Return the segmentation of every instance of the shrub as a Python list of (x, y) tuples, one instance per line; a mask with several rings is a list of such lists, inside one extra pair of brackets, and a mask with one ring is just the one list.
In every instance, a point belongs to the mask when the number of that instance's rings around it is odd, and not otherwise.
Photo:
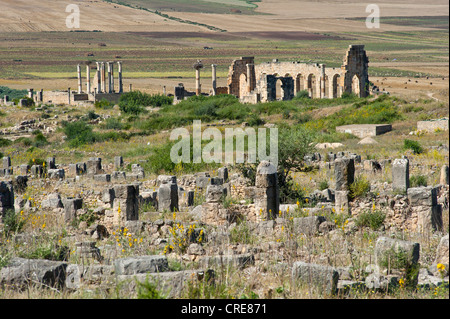
[(309, 94), (308, 90), (303, 90), (299, 91), (296, 95), (295, 98), (300, 99), (305, 98), (309, 98)]
[(25, 224), (25, 220), (21, 218), (21, 216), (16, 214), (14, 209), (11, 209), (6, 211), (4, 216), (3, 219), (4, 229), (3, 231), (6, 238), (10, 237), (13, 234), (20, 232), (23, 228)]
[(329, 188), (329, 185), (327, 180), (322, 180), (319, 184), (319, 188), (321, 191)]
[(0, 147), (5, 147), (10, 145), (13, 143), (9, 140), (4, 138), (0, 138)]
[(419, 143), (419, 142), (407, 139), (405, 139), (403, 148), (406, 150), (411, 150), (415, 153), (413, 154), (420, 154), (424, 152), (424, 150), (420, 144)]
[(357, 226), (361, 228), (364, 227), (369, 227), (373, 230), (375, 231), (381, 228), (386, 217), (386, 215), (382, 212), (378, 210), (376, 210), (371, 212), (369, 211), (364, 212), (358, 215), (355, 222)]
[(32, 144), (34, 147), (39, 148), (40, 148), (49, 144), (50, 144), (47, 140), (45, 136), (40, 132), (38, 132), (35, 136), (34, 140)]
[(95, 102), (94, 105), (96, 108), (105, 109), (109, 109), (113, 108), (114, 104), (115, 103), (112, 103), (106, 99), (103, 98), (102, 100), (98, 101)]
[(133, 92), (124, 93), (120, 98), (119, 102), (119, 106), (121, 111), (127, 114), (132, 114), (137, 115), (142, 113), (146, 110), (143, 108), (147, 106), (152, 106), (159, 107), (165, 105), (169, 105), (173, 103), (173, 98), (158, 94), (156, 95), (151, 95), (137, 91), (131, 91)]
[(81, 146), (81, 145), (93, 143), (97, 140), (96, 136), (93, 132), (91, 127), (87, 123), (83, 121), (75, 121), (77, 122), (67, 123), (68, 122), (63, 123), (64, 131), (70, 146), (73, 147)]
[(414, 175), (410, 177), (410, 187), (416, 187), (427, 186), (427, 177), (423, 175)]
[(137, 298), (140, 299), (164, 299), (164, 297), (157, 289), (156, 283), (150, 282), (148, 278), (143, 282), (141, 282), (136, 279), (137, 293)]
[(356, 178), (354, 182), (350, 185), (349, 186), (349, 197), (355, 199), (353, 198), (361, 197), (365, 196), (370, 190), (370, 182), (363, 176), (361, 176)]
[(113, 118), (107, 118), (105, 125), (104, 123), (104, 128), (107, 129), (115, 130), (119, 130), (123, 129), (125, 125), (121, 123), (121, 122), (119, 119), (111, 117)]

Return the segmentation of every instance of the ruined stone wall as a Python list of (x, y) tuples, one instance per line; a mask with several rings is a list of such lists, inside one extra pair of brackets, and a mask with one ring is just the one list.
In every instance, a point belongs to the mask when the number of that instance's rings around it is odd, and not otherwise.
[(256, 84), (256, 76), (253, 67), (252, 70), (250, 79), (250, 83), (248, 83), (247, 75), (248, 71), (247, 64), (254, 65), (254, 57), (242, 57), (233, 61), (230, 67), (229, 72), (227, 84), (228, 88), (228, 94), (231, 94), (240, 97), (244, 91), (247, 91), (248, 84), (250, 84), (250, 90), (253, 90)]
[[(353, 93), (361, 97), (369, 96), (368, 59), (363, 45), (350, 45), (344, 57), (342, 68), (326, 68), (325, 64), (293, 62), (280, 62), (276, 59), (272, 61), (254, 65), (254, 57), (244, 57), (240, 59), (234, 60), (230, 68), (228, 79), (228, 93), (237, 96), (244, 102), (250, 103), (276, 100), (287, 100), (293, 98), (299, 91), (307, 90), (311, 98), (336, 98), (341, 96), (343, 92)], [(278, 80), (282, 82), (281, 87)]]
[(345, 55), (342, 67), (342, 72), (343, 76), (341, 79), (341, 85), (343, 88), (344, 92), (350, 93), (354, 93), (361, 97), (365, 97), (369, 95), (369, 90), (368, 67), (369, 60), (364, 49), (364, 45), (350, 45)]

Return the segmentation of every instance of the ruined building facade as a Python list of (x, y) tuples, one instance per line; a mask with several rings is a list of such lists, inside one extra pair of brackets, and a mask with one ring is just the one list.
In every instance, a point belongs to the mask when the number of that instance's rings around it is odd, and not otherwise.
[(360, 97), (365, 97), (369, 95), (368, 65), (369, 61), (363, 45), (350, 45), (344, 58), (343, 65), (339, 68), (327, 68), (324, 64), (292, 62), (281, 62), (275, 60), (255, 66), (254, 57), (243, 57), (233, 61), (229, 71), (227, 86), (228, 93), (236, 96), (243, 102), (253, 103), (280, 100), (290, 100), (300, 91), (304, 90), (308, 91), (309, 96), (313, 98), (338, 98), (345, 92), (355, 94)]

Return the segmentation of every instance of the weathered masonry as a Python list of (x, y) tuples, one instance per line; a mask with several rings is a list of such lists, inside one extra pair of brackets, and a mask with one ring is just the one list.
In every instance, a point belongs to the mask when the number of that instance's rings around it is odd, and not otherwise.
[[(82, 75), (82, 64), (77, 64), (77, 77), (78, 83), (77, 90), (73, 90), (69, 88), (65, 91), (47, 91), (39, 90), (35, 96), (33, 88), (29, 90), (29, 97), (33, 99), (37, 103), (71, 104), (75, 105), (81, 103), (91, 102), (91, 103), (105, 99), (116, 104), (124, 92), (123, 81), (122, 62), (95, 62), (95, 66), (88, 62), (86, 65), (86, 82), (84, 86)], [(117, 82), (115, 83), (114, 65), (117, 64)]]
[(228, 93), (239, 97), (242, 102), (254, 103), (278, 100), (291, 100), (299, 91), (307, 90), (311, 98), (338, 98), (345, 92), (355, 94), (360, 97), (365, 97), (369, 95), (368, 65), (369, 61), (363, 45), (350, 45), (344, 58), (343, 65), (339, 68), (327, 68), (325, 64), (292, 62), (280, 62), (276, 59), (270, 62), (255, 65), (253, 57), (243, 57), (233, 61), (230, 67), (227, 84)]

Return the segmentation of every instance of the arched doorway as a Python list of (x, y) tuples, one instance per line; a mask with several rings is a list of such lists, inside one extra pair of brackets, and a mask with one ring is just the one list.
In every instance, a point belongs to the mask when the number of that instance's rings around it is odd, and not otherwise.
[(296, 94), (304, 89), (304, 82), (302, 74), (297, 74), (295, 77), (295, 88), (294, 93), (296, 96)]
[(239, 81), (239, 89), (240, 97), (242, 97), (246, 95), (247, 93), (247, 77), (243, 72), (240, 76)]
[(355, 74), (352, 79), (352, 93), (359, 97), (361, 96), (360, 84), (360, 80), (358, 76), (358, 75)]
[(279, 101), (283, 100), (284, 96), (283, 87), (283, 83), (281, 79), (279, 77), (276, 81), (276, 100)]
[(340, 97), (340, 92), (339, 88), (340, 84), (340, 76), (341, 75), (337, 74), (333, 76), (332, 85), (332, 96), (333, 98), (337, 98)]

